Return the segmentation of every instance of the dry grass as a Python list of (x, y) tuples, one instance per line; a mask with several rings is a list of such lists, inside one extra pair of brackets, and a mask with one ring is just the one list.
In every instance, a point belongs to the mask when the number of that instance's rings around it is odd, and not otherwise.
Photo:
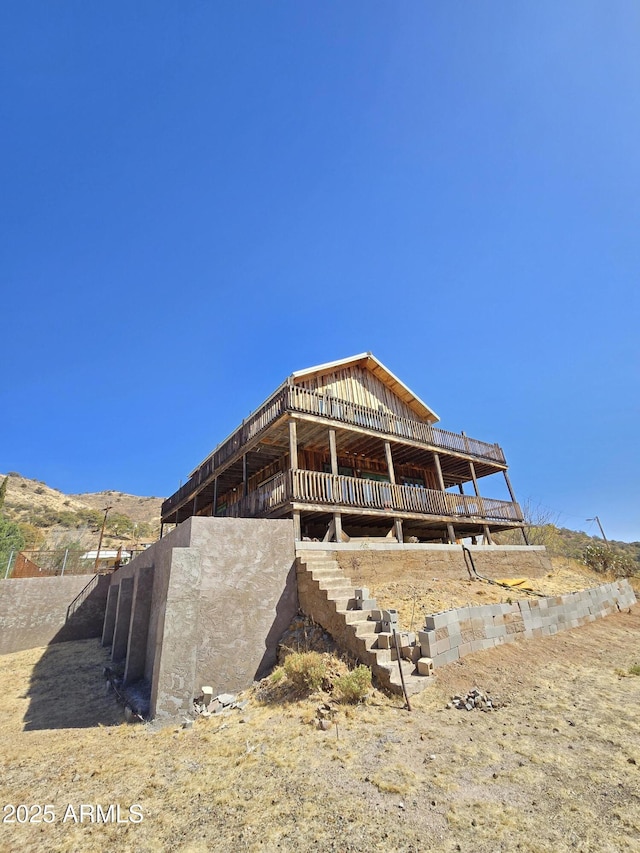
[[(358, 583), (367, 586), (380, 607), (397, 609), (402, 629), (416, 630), (423, 625), (425, 615), (456, 607), (499, 603), (527, 597), (526, 593), (516, 588), (509, 589), (479, 580), (413, 577), (398, 579), (395, 573), (387, 573), (377, 567), (373, 574), (368, 574), (359, 568)], [(554, 558), (552, 562), (553, 570), (547, 576), (531, 579), (531, 585), (535, 591), (544, 595), (557, 595), (607, 583), (614, 579), (596, 574), (578, 561), (565, 558)]]
[[(640, 851), (640, 731), (637, 723), (640, 704), (640, 679), (616, 675), (616, 669), (627, 673), (640, 660), (640, 607), (560, 635), (480, 652), (440, 670), (432, 687), (413, 700), (414, 712), (402, 711), (401, 702), (374, 691), (365, 704), (350, 707), (334, 703), (333, 725), (327, 732), (318, 730), (316, 708), (330, 698), (322, 692), (280, 704), (252, 689), (246, 711), (197, 721), (191, 730), (125, 725), (111, 695), (104, 694), (101, 669), (104, 654), (95, 641), (69, 643), (0, 658), (0, 787), (3, 803), (52, 803), (59, 818), (51, 825), (0, 825), (0, 851), (190, 851), (220, 847), (232, 850), (441, 851), (599, 851)], [(68, 803), (142, 805), (144, 820), (138, 824), (63, 824), (61, 818)], [(504, 701), (504, 707), (494, 713), (462, 712), (444, 708), (450, 696), (477, 686)]]

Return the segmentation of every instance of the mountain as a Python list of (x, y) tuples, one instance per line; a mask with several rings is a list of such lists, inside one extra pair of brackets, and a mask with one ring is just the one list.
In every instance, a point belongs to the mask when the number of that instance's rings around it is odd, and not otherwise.
[[(65, 548), (75, 544), (88, 548), (95, 547), (104, 518), (104, 509), (110, 506), (103, 543), (105, 547), (124, 545), (125, 547), (156, 540), (159, 536), (161, 497), (142, 497), (111, 490), (94, 493), (68, 495), (40, 481), (26, 478), (15, 472), (9, 472), (3, 511), (7, 518), (19, 524), (28, 548)], [(0, 474), (0, 483), (6, 475)]]

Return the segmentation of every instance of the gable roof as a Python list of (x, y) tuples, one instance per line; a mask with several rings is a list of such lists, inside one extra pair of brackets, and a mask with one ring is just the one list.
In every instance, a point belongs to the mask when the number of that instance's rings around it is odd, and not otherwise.
[(438, 415), (430, 408), (370, 352), (366, 352), (344, 359), (327, 363), (292, 373), (290, 378), (294, 380), (299, 379), (307, 379), (350, 366), (360, 366), (369, 371), (384, 384), (399, 398), (409, 406), (420, 418), (432, 423), (439, 421)]

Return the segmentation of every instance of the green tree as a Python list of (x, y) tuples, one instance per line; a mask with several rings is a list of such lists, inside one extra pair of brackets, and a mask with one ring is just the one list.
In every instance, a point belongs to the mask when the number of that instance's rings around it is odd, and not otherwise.
[(24, 538), (17, 524), (0, 515), (0, 579), (4, 578), (11, 553), (16, 552), (24, 548), (25, 542)]
[(8, 480), (8, 476), (4, 478), (4, 479), (0, 487), (0, 511), (2, 510), (5, 500), (7, 488)]

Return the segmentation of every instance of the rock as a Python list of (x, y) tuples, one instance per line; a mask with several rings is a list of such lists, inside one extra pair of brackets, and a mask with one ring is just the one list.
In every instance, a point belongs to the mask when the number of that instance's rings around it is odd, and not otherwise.
[(203, 704), (208, 707), (213, 697), (213, 688), (210, 686), (202, 686), (201, 690), (203, 697)]
[(216, 698), (219, 703), (225, 706), (232, 705), (236, 700), (236, 696), (232, 694), (219, 694)]
[(323, 731), (328, 731), (331, 727), (331, 723), (329, 720), (325, 719), (320, 719), (318, 722), (318, 728)]

